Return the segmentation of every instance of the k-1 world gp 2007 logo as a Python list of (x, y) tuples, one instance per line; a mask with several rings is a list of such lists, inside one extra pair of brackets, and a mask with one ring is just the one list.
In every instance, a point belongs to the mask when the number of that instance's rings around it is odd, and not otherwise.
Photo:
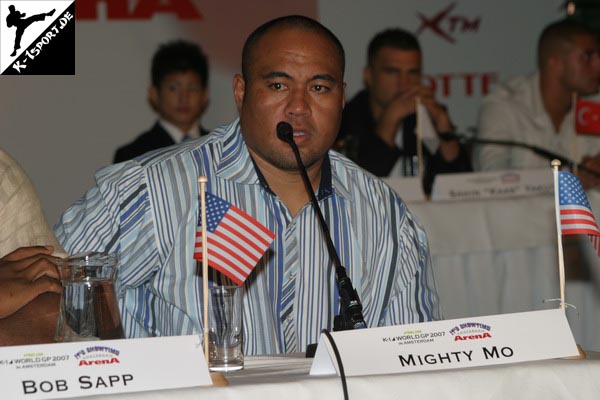
[(75, 1), (71, 0), (0, 0), (0, 74), (5, 75), (75, 75)]

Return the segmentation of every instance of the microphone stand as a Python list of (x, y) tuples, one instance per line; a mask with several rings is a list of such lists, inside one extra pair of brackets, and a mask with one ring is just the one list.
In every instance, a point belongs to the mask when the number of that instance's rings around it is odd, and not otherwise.
[(293, 139), (293, 128), (289, 123), (282, 121), (277, 124), (277, 134), (279, 139), (289, 144), (293, 151), (301, 173), (304, 183), (324, 236), (328, 251), (335, 268), (336, 280), (340, 302), (340, 314), (334, 317), (334, 331), (338, 331), (354, 329), (361, 329), (367, 327), (362, 313), (362, 305), (356, 290), (354, 289), (350, 279), (347, 275), (345, 267), (342, 265), (332, 241), (329, 230), (317, 201), (316, 197), (300, 155), (299, 150)]
[(590, 168), (569, 158), (537, 146), (521, 142), (515, 141), (505, 140), (485, 139), (469, 137), (459, 134), (445, 134), (443, 138), (452, 139), (457, 139), (459, 142), (467, 144), (484, 145), (497, 145), (501, 146), (522, 148), (533, 152), (550, 161), (554, 159), (560, 160), (562, 164), (566, 164), (572, 166), (576, 165), (579, 170), (589, 173), (595, 177), (600, 179), (600, 172)]

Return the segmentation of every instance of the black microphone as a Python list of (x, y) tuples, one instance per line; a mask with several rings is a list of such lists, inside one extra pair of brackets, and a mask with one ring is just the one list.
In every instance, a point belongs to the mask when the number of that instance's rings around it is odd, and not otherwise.
[(309, 195), (313, 209), (317, 215), (320, 226), (323, 232), (329, 254), (335, 267), (336, 277), (336, 281), (340, 298), (340, 314), (334, 318), (334, 331), (367, 328), (362, 312), (362, 305), (356, 291), (353, 287), (350, 279), (347, 275), (345, 267), (341, 265), (339, 257), (331, 239), (330, 233), (315, 195), (305, 167), (302, 161), (298, 148), (293, 139), (293, 129), (291, 125), (284, 121), (277, 123), (276, 131), (279, 139), (289, 144), (293, 151), (307, 191)]
[(484, 139), (473, 137), (469, 137), (463, 134), (445, 133), (439, 136), (443, 140), (457, 140), (461, 143), (479, 145), (495, 145), (509, 147), (514, 147), (526, 149), (550, 161), (557, 159), (563, 164), (573, 166), (577, 165), (580, 170), (590, 173), (596, 177), (600, 177), (600, 172), (596, 170), (592, 169), (565, 156), (537, 146), (522, 142), (509, 140)]

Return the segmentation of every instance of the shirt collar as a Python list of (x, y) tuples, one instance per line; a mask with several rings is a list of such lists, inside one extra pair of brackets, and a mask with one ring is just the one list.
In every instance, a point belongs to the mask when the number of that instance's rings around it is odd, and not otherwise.
[[(239, 123), (239, 119), (236, 119), (227, 129), (223, 139), (223, 149), (216, 173), (221, 178), (248, 185), (260, 185), (266, 189), (269, 193), (272, 193), (262, 174), (255, 164), (249, 153), (243, 137)], [(329, 152), (324, 159), (321, 173), (321, 177), (317, 199), (321, 200), (336, 193), (347, 198), (351, 197), (351, 192), (348, 188), (349, 181), (348, 172), (342, 162), (334, 168), (330, 155), (339, 160), (337, 153)]]
[(196, 139), (200, 137), (200, 127), (196, 124), (192, 125), (191, 129), (187, 132), (183, 132), (177, 127), (173, 124), (163, 118), (159, 118), (159, 123), (163, 128), (171, 137), (175, 143), (181, 143), (185, 138), (192, 139)]

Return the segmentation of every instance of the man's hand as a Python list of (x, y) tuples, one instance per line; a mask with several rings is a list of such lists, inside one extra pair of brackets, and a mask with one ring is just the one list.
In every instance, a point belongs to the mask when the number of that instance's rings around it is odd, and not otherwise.
[[(600, 178), (594, 175), (584, 171), (580, 170), (578, 172), (578, 176), (584, 188), (585, 189), (589, 189), (598, 185), (600, 185)], [(582, 164), (586, 167), (591, 169), (600, 173), (600, 153), (594, 156), (584, 156), (582, 160)]]
[(381, 139), (391, 147), (395, 146), (394, 142), (397, 130), (404, 118), (416, 112), (416, 97), (422, 98), (432, 96), (431, 92), (426, 86), (415, 86), (393, 100), (386, 106), (377, 121), (376, 132)]
[(0, 319), (10, 316), (41, 294), (46, 292), (61, 293), (61, 288), (58, 272), (56, 268), (56, 258), (51, 256), (54, 248), (41, 246), (22, 247), (0, 258)]
[[(376, 132), (381, 139), (391, 147), (395, 145), (394, 141), (396, 133), (400, 124), (405, 117), (416, 112), (416, 101), (418, 97), (427, 110), (431, 117), (437, 132), (449, 132), (453, 129), (451, 121), (445, 108), (435, 101), (433, 91), (429, 88), (423, 85), (419, 85), (412, 88), (395, 99), (386, 107), (377, 122)], [(455, 146), (451, 146), (453, 151)]]

